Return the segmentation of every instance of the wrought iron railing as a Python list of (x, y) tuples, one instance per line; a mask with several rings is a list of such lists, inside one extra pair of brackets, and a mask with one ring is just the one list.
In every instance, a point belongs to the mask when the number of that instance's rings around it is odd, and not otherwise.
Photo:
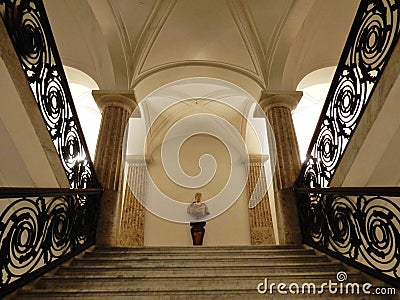
[(308, 150), (306, 161), (303, 165), (296, 186), (309, 187), (328, 187), (331, 180), (356, 127), (369, 101), (370, 96), (379, 80), (399, 37), (400, 27), (400, 18), (399, 14), (400, 0), (362, 0), (340, 59), (319, 120)]
[(362, 0), (358, 10), (343, 51), (307, 154), (307, 159), (303, 165), (295, 186), (299, 207), (300, 225), (305, 243), (360, 269), (399, 288), (400, 260), (400, 201), (400, 188), (328, 188), (348, 144), (359, 122), (398, 40), (400, 29), (400, 0)]
[(5, 25), (42, 116), (61, 161), (72, 189), (10, 188), (0, 188), (0, 266), (1, 270), (0, 297), (23, 285), (79, 253), (95, 243), (95, 239), (99, 201), (102, 191), (98, 183), (93, 166), (73, 102), (71, 94), (43, 4), (41, 0), (0, 0), (0, 15)]
[(298, 195), (299, 213), (303, 237), (305, 243), (345, 262), (381, 280), (389, 283), (395, 287), (400, 288), (400, 188), (299, 188), (295, 190)]
[(39, 108), (68, 178), (71, 188), (77, 188), (94, 187), (98, 185), (93, 166), (73, 102), (71, 94), (44, 7), (41, 0), (0, 0), (0, 14), (6, 27)]
[(0, 285), (0, 298), (18, 288), (86, 249), (95, 243), (98, 208), (102, 188), (73, 189), (9, 188), (0, 188), (0, 266), (2, 279)]

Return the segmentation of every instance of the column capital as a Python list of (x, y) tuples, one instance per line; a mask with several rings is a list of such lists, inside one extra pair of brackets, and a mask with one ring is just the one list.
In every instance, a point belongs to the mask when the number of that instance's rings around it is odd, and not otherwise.
[(259, 104), (264, 111), (265, 112), (275, 107), (286, 107), (292, 111), (295, 109), (303, 94), (303, 92), (299, 91), (262, 91), (260, 97)]
[(131, 114), (137, 105), (135, 94), (133, 90), (92, 90), (92, 94), (101, 112), (107, 107), (120, 107), (126, 110)]
[(127, 155), (126, 158), (126, 162), (130, 165), (142, 165), (144, 166), (150, 164), (152, 161), (152, 157), (148, 155)]
[(270, 157), (266, 154), (250, 154), (241, 160), (247, 166), (257, 165), (261, 165), (265, 163), (269, 158)]

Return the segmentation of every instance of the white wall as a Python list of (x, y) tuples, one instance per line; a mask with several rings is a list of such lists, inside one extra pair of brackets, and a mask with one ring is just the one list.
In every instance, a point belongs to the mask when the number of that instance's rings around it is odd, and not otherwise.
[[(229, 179), (238, 180), (230, 172), (238, 172), (240, 177), (245, 178), (245, 168), (239, 157), (233, 153), (232, 166), (225, 148), (216, 138), (206, 135), (196, 136), (193, 141), (188, 140), (182, 148), (179, 154), (181, 168), (189, 175), (194, 176), (201, 170), (195, 166), (199, 163), (199, 157), (206, 153), (212, 154), (217, 164), (217, 170), (215, 175), (209, 183), (197, 189), (188, 188), (178, 185), (168, 178), (163, 169), (161, 158), (161, 151), (154, 151), (152, 161), (148, 166), (149, 173), (156, 186), (161, 189), (162, 194), (182, 203), (182, 210), (185, 215), (186, 206), (193, 201), (195, 192), (200, 191), (203, 195), (203, 202), (217, 196)], [(247, 195), (245, 188), (241, 194), (233, 195), (230, 200), (237, 200), (228, 210), (212, 219), (207, 221), (204, 245), (250, 245), (248, 206)], [(147, 210), (145, 216), (145, 246), (177, 245), (184, 246), (191, 245), (190, 227), (189, 223), (179, 223), (168, 221), (156, 216)], [(149, 183), (146, 190), (146, 201), (162, 201), (160, 191)], [(209, 204), (211, 214), (213, 213), (212, 204)], [(168, 143), (177, 142), (173, 140)]]

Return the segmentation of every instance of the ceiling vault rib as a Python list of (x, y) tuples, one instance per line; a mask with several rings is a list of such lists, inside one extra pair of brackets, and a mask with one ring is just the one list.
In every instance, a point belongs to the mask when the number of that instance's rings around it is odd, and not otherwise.
[(131, 44), (129, 37), (128, 31), (127, 29), (121, 13), (121, 10), (116, 0), (108, 0), (109, 5), (115, 22), (122, 45), (123, 54), (124, 54), (126, 70), (128, 78), (130, 78), (129, 69), (130, 55), (132, 47)]
[(143, 26), (143, 28), (134, 48), (132, 55), (132, 59), (130, 65), (130, 88), (134, 88), (136, 79), (140, 77), (143, 67), (154, 44), (160, 32), (174, 8), (178, 0), (171, 0), (167, 1), (163, 0), (157, 0), (152, 9)]
[(234, 21), (239, 31), (241, 37), (245, 45), (256, 71), (259, 78), (259, 81), (264, 83), (260, 87), (265, 88), (268, 84), (266, 75), (266, 57), (263, 48), (260, 36), (259, 35), (253, 18), (251, 14), (247, 4), (239, 0), (226, 0), (227, 5)]
[[(272, 66), (276, 50), (280, 39), (284, 28), (288, 18), (290, 14), (293, 10), (295, 6), (296, 2), (296, 0), (292, 2), (292, 3), (286, 12), (280, 20), (279, 24), (274, 31), (271, 41), (268, 46), (267, 53), (271, 53), (270, 54), (267, 58), (266, 65), (266, 73), (265, 73), (268, 78), (270, 78), (271, 74)], [(269, 85), (268, 83), (267, 88)]]

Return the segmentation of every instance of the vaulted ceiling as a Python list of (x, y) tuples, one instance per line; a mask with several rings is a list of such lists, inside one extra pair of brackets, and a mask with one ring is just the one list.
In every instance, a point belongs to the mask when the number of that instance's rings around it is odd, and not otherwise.
[(302, 77), (319, 68), (336, 65), (360, 0), (357, 0), (225, 0), (57, 0), (45, 0), (45, 5), (64, 64), (77, 68), (91, 76), (102, 89), (135, 89), (140, 100), (159, 87), (176, 80), (193, 77), (210, 77), (229, 81), (241, 87), (256, 98), (262, 89), (277, 90), (294, 90)]

